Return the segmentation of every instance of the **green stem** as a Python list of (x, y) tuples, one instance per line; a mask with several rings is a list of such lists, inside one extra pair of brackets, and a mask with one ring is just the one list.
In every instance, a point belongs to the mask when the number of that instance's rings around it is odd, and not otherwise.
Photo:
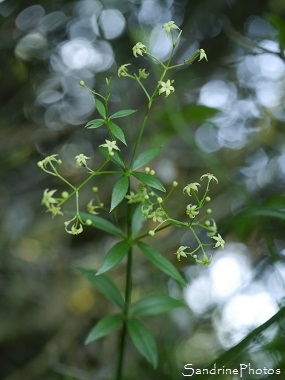
[[(116, 376), (116, 380), (121, 380), (122, 378), (125, 353), (127, 333), (127, 323), (129, 316), (129, 311), (131, 303), (132, 287), (132, 271), (133, 255), (133, 251), (132, 246), (128, 252), (127, 263), (126, 278), (125, 297), (124, 318), (124, 322), (121, 334), (119, 345), (119, 355)], [(132, 225), (131, 220), (132, 214), (131, 205), (127, 203), (127, 237), (130, 242), (132, 239)]]

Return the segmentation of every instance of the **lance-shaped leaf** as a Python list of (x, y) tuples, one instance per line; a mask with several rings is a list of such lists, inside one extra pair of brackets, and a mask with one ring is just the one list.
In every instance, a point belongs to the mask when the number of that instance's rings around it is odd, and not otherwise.
[(88, 344), (109, 334), (119, 327), (123, 322), (124, 318), (121, 314), (116, 314), (118, 315), (111, 315), (104, 318), (99, 321), (92, 329), (88, 335), (85, 341), (85, 344)]
[(124, 308), (124, 301), (121, 294), (119, 290), (112, 280), (104, 274), (99, 276), (96, 276), (96, 271), (83, 268), (78, 268), (83, 275), (87, 278), (94, 287), (108, 299), (114, 303), (122, 309)]
[(107, 123), (108, 128), (111, 133), (118, 139), (126, 145), (127, 145), (126, 143), (124, 134), (121, 128), (116, 124), (110, 120)]
[(132, 114), (136, 112), (137, 112), (137, 110), (125, 109), (127, 110), (122, 110), (115, 113), (111, 116), (110, 115), (110, 119), (112, 119), (124, 117)]
[(148, 186), (153, 188), (164, 192), (166, 191), (162, 183), (155, 177), (147, 173), (143, 173), (134, 171), (133, 173), (132, 171), (132, 175), (141, 182)]
[[(117, 165), (122, 168), (124, 168), (124, 165), (117, 151), (113, 151), (114, 155), (110, 157), (110, 160)], [(99, 147), (100, 152), (106, 157), (109, 155), (108, 149), (105, 147)]]
[(105, 257), (102, 265), (98, 272), (97, 271), (96, 276), (100, 275), (104, 273), (114, 267), (121, 262), (125, 255), (126, 255), (130, 248), (130, 244), (126, 241), (120, 241), (111, 248)]
[(155, 147), (157, 148), (153, 148), (149, 149), (142, 153), (135, 159), (133, 167), (134, 170), (139, 168), (151, 161), (158, 155), (161, 149), (160, 147)]
[(101, 101), (96, 98), (95, 99), (95, 105), (98, 112), (102, 117), (104, 119), (106, 119), (106, 112), (105, 107)]
[(130, 337), (133, 343), (137, 349), (154, 368), (157, 368), (158, 356), (156, 344), (154, 338), (152, 334), (140, 320), (134, 318), (130, 318), (132, 319), (127, 320), (127, 329)]
[(147, 258), (156, 266), (163, 272), (165, 273), (183, 285), (186, 286), (187, 284), (185, 280), (173, 264), (152, 247), (142, 242), (137, 242), (137, 245)]
[(92, 221), (92, 226), (102, 231), (104, 231), (118, 237), (124, 237), (124, 235), (123, 231), (109, 221), (105, 219), (98, 216), (93, 215), (86, 213), (80, 213), (80, 216), (84, 222), (88, 219)]
[(86, 124), (85, 128), (86, 126), (89, 129), (99, 128), (101, 126), (106, 122), (102, 119), (95, 119), (90, 121)]
[(148, 296), (132, 305), (131, 310), (132, 314), (149, 316), (150, 315), (155, 315), (160, 314), (167, 313), (176, 308), (181, 307), (187, 306), (182, 301), (174, 299), (167, 295), (152, 295)]
[(111, 205), (110, 212), (121, 203), (128, 191), (129, 187), (129, 177), (123, 176), (121, 176), (118, 180), (114, 186), (112, 193), (111, 201)]

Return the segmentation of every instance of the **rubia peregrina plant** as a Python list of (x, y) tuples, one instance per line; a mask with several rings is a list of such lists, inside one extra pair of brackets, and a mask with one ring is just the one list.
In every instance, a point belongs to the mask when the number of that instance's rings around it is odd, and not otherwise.
[[(172, 49), (165, 64), (149, 52), (147, 46), (139, 41), (132, 49), (135, 59), (145, 55), (156, 61), (161, 69), (161, 75), (151, 93), (143, 83), (149, 75), (143, 67), (136, 73), (130, 73), (130, 63), (122, 64), (118, 70), (118, 76), (134, 80), (140, 86), (147, 98), (146, 111), (140, 127), (134, 147), (127, 146), (123, 129), (117, 124), (117, 120), (132, 115), (136, 110), (124, 109), (111, 114), (109, 108), (111, 79), (106, 79), (106, 94), (102, 95), (86, 87), (84, 81), (79, 84), (93, 94), (99, 118), (89, 121), (86, 125), (87, 129), (107, 128), (110, 137), (97, 148), (104, 157), (103, 163), (95, 169), (88, 156), (81, 152), (74, 158), (76, 166), (86, 169), (87, 176), (81, 184), (76, 186), (68, 181), (58, 170), (61, 162), (57, 154), (47, 157), (37, 164), (42, 170), (64, 182), (68, 189), (56, 197), (57, 190), (46, 189), (41, 202), (53, 216), (63, 215), (62, 206), (73, 197), (75, 204), (75, 211), (71, 213), (71, 218), (64, 222), (66, 232), (73, 235), (82, 233), (84, 226), (91, 226), (115, 236), (120, 239), (107, 253), (99, 270), (80, 269), (93, 285), (121, 310), (116, 314), (107, 316), (100, 320), (89, 333), (85, 343), (92, 342), (110, 333), (122, 325), (116, 376), (117, 380), (122, 378), (123, 364), (127, 334), (137, 349), (155, 369), (159, 360), (154, 337), (138, 317), (166, 313), (178, 307), (184, 306), (183, 302), (172, 298), (165, 294), (148, 296), (132, 304), (133, 250), (135, 246), (161, 271), (181, 284), (186, 285), (185, 279), (170, 261), (144, 240), (157, 234), (164, 229), (174, 226), (190, 230), (197, 247), (191, 251), (188, 246), (180, 246), (175, 253), (178, 259), (189, 257), (202, 266), (211, 264), (212, 256), (208, 252), (211, 246), (224, 248), (224, 241), (218, 232), (215, 220), (211, 217), (210, 200), (210, 184), (219, 182), (213, 174), (202, 174), (200, 182), (187, 183), (183, 188), (185, 199), (185, 214), (181, 220), (175, 219), (168, 207), (168, 200), (178, 188), (178, 182), (174, 181), (168, 192), (156, 176), (155, 171), (145, 166), (159, 154), (160, 148), (152, 147), (138, 154), (143, 135), (154, 100), (161, 95), (169, 96), (175, 91), (174, 80), (168, 77), (169, 72), (179, 67), (188, 65), (198, 58), (208, 60), (203, 49), (198, 50), (188, 59), (181, 63), (172, 65), (172, 58), (182, 32), (174, 22), (170, 21), (162, 26), (172, 40)], [(113, 175), (115, 179), (109, 206), (107, 207), (101, 202), (99, 196), (100, 191), (96, 185), (96, 176)], [(119, 264), (127, 255), (125, 293), (124, 298), (113, 280), (105, 275), (107, 271)], [(91, 187), (93, 196), (86, 205), (86, 211), (82, 212), (79, 200), (80, 190), (87, 185)], [(152, 220), (154, 228), (141, 234), (143, 221)], [(126, 220), (126, 228), (117, 222), (117, 213), (122, 212)], [(122, 154), (123, 149), (131, 149), (131, 161), (127, 163)], [(131, 188), (130, 182), (131, 176), (139, 182), (135, 189)], [(197, 231), (202, 229), (206, 230), (205, 239), (201, 240)], [(97, 215), (108, 212), (108, 217), (104, 218)]]

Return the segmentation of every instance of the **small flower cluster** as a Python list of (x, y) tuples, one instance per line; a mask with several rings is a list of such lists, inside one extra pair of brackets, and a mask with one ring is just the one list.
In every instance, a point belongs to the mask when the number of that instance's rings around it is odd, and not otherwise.
[[(195, 204), (187, 204), (186, 209), (186, 214), (189, 221), (180, 221), (175, 219), (170, 216), (165, 203), (171, 193), (179, 184), (174, 180), (172, 187), (168, 195), (163, 198), (158, 196), (154, 191), (141, 183), (139, 184), (136, 192), (131, 191), (125, 198), (128, 199), (128, 203), (142, 203), (141, 212), (144, 217), (151, 220), (155, 223), (157, 223), (156, 227), (148, 231), (148, 236), (154, 236), (157, 231), (161, 228), (163, 224), (167, 222), (171, 225), (188, 228), (192, 233), (197, 243), (197, 247), (191, 252), (186, 252), (189, 246), (181, 246), (175, 253), (179, 261), (183, 257), (191, 256), (199, 265), (209, 265), (212, 260), (212, 254), (208, 257), (204, 248), (206, 246), (214, 246), (214, 248), (221, 247), (223, 250), (225, 242), (217, 230), (217, 226), (214, 219), (210, 220), (206, 218), (211, 214), (212, 210), (208, 207), (203, 211), (204, 208), (211, 200), (208, 194), (210, 189), (210, 182), (218, 182), (217, 178), (212, 174), (208, 173), (201, 176), (201, 181), (207, 178), (207, 185), (201, 197), (197, 197), (201, 184), (197, 182), (187, 184), (183, 189), (183, 193), (195, 199)], [(207, 237), (214, 240), (216, 243), (202, 243), (195, 231), (198, 227), (207, 231)], [(202, 257), (200, 260), (195, 252), (202, 250)], [(149, 167), (144, 170), (150, 172)]]
[[(60, 197), (55, 197), (56, 189), (51, 190), (45, 188), (42, 199), (41, 204), (45, 206), (48, 212), (52, 213), (52, 217), (59, 215), (63, 215), (61, 208), (62, 204), (69, 200), (74, 195), (76, 195), (76, 209), (78, 210), (78, 196), (79, 190), (76, 188), (63, 177), (59, 173), (57, 169), (58, 164), (59, 166), (63, 162), (59, 159), (57, 154), (54, 154), (45, 158), (37, 164), (39, 168), (49, 174), (57, 177), (60, 179), (72, 189), (71, 194), (67, 191), (63, 191)], [(89, 219), (83, 221), (78, 211), (77, 211), (76, 215), (71, 219), (65, 222), (64, 223), (65, 229), (68, 234), (77, 235), (83, 231), (83, 225), (91, 225), (92, 221)], [(90, 158), (83, 154), (79, 154), (74, 157), (76, 166), (79, 167), (85, 167), (92, 173), (94, 172), (87, 166), (87, 162)], [(94, 210), (98, 208), (102, 209), (103, 205), (97, 198), (99, 206), (93, 206), (93, 199), (87, 204), (87, 209), (90, 214), (96, 214), (98, 213)], [(97, 193), (98, 189), (94, 187), (92, 192)]]

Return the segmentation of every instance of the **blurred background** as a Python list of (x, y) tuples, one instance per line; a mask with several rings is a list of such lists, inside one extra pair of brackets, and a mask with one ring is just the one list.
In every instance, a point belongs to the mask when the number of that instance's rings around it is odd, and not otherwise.
[[(154, 55), (164, 61), (170, 50), (170, 40), (160, 27), (172, 19), (183, 31), (174, 61), (178, 63), (190, 57), (196, 49), (204, 48), (209, 59), (171, 73), (176, 91), (169, 98), (161, 97), (155, 103), (145, 136), (145, 147), (163, 146), (161, 154), (151, 165), (166, 186), (176, 179), (181, 186), (172, 200), (173, 213), (184, 218), (184, 200), (181, 190), (188, 182), (197, 182), (202, 174), (210, 172), (219, 178), (219, 186), (212, 186), (212, 211), (226, 244), (225, 251), (216, 250), (210, 267), (200, 267), (187, 260), (177, 261), (174, 253), (180, 245), (191, 245), (190, 236), (179, 229), (166, 231), (150, 241), (183, 272), (190, 285), (183, 289), (160, 273), (138, 253), (134, 265), (134, 299), (157, 292), (166, 293), (186, 301), (188, 308), (178, 310), (167, 316), (143, 319), (158, 341), (159, 367), (156, 373), (128, 343), (125, 379), (181, 379), (184, 364), (192, 363), (193, 367), (204, 368), (215, 362), (222, 368), (239, 368), (240, 363), (251, 363), (252, 368), (285, 369), (284, 321), (285, 245), (285, 136), (284, 132), (285, 112), (285, 0), (244, 1), (230, 0), (119, 0), (51, 0), (33, 1), (0, 0), (0, 65), (1, 223), (1, 252), (0, 377), (5, 380), (111, 379), (116, 363), (118, 333), (113, 333), (106, 338), (84, 347), (84, 340), (92, 327), (102, 316), (117, 310), (79, 273), (78, 268), (98, 269), (106, 252), (115, 242), (113, 238), (93, 228), (86, 228), (81, 235), (73, 237), (64, 232), (63, 217), (51, 218), (40, 205), (44, 188), (66, 190), (62, 184), (38, 169), (37, 162), (47, 155), (58, 153), (63, 161), (63, 171), (74, 184), (81, 182), (85, 174), (70, 162), (76, 154), (85, 153), (96, 168), (101, 158), (96, 150), (106, 137), (105, 132), (84, 129), (85, 124), (96, 116), (93, 97), (78, 84), (83, 79), (87, 86), (104, 93), (106, 77), (113, 76), (111, 105), (115, 111), (125, 108), (139, 109), (135, 118), (124, 119), (122, 126), (130, 145), (134, 143), (145, 108), (144, 93), (129, 80), (117, 77), (118, 66), (131, 62), (134, 69), (144, 67), (150, 72), (148, 87), (153, 88), (158, 78), (158, 65), (143, 58), (134, 59), (131, 48), (137, 41), (143, 42)], [(112, 179), (101, 179), (93, 184), (99, 187), (101, 200), (107, 205), (113, 186)], [(243, 374), (244, 379), (280, 379), (284, 376), (270, 373)], [(110, 273), (123, 290), (124, 262)], [(90, 199), (90, 191), (82, 194), (82, 204)], [(238, 375), (223, 375), (224, 380), (236, 380)]]

